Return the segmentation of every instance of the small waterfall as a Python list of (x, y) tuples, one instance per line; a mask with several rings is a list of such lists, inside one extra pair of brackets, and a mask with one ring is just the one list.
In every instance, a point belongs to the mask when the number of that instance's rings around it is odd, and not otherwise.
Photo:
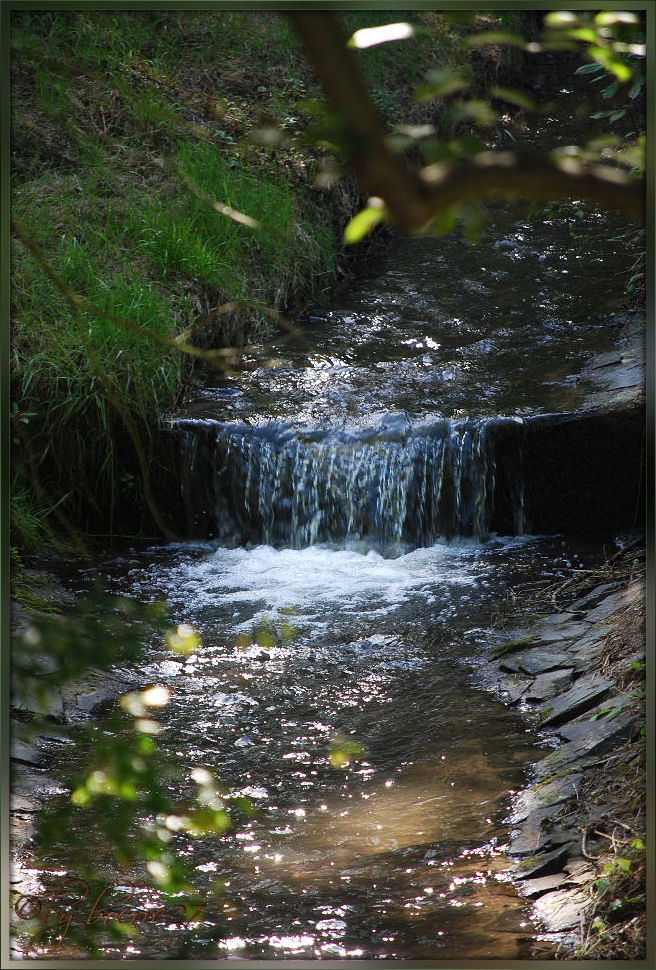
[(521, 532), (524, 528), (519, 460), (497, 462), (495, 443), (501, 430), (518, 429), (522, 424), (515, 419), (439, 420), (413, 428), (405, 419), (355, 433), (299, 429), (276, 422), (256, 426), (180, 418), (171, 425), (181, 445), (182, 491), (186, 521), (186, 534), (194, 538), (214, 538), (227, 545), (261, 544), (298, 548), (325, 542), (370, 546), (385, 551), (429, 546), (439, 539), (465, 535), (484, 539), (500, 515), (506, 532)]

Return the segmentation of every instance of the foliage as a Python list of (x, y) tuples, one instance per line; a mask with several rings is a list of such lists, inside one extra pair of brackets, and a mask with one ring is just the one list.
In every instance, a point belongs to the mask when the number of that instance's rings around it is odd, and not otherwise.
[[(371, 197), (366, 207), (351, 220), (344, 233), (347, 244), (359, 241), (378, 223), (387, 219), (419, 230), (450, 231), (460, 222), (465, 235), (475, 241), (482, 224), (482, 207), (473, 204), (476, 194), (515, 194), (519, 188), (517, 176), (522, 175), (521, 190), (527, 196), (525, 173), (531, 178), (531, 168), (505, 156), (497, 163), (507, 168), (506, 189), (496, 173), (487, 179), (477, 166), (479, 158), (490, 173), (495, 163), (489, 132), (500, 120), (493, 103), (504, 102), (530, 112), (536, 107), (522, 91), (490, 84), (486, 99), (471, 96), (471, 72), (459, 67), (431, 71), (414, 92), (417, 102), (436, 102), (442, 106), (442, 119), (450, 126), (466, 123), (477, 128), (465, 136), (444, 137), (434, 124), (405, 126), (387, 139), (400, 152), (416, 146), (426, 167), (421, 172), (425, 182), (436, 184), (432, 211), (426, 197), (426, 187), (403, 175), (391, 159), (384, 163), (374, 160), (376, 136), (370, 123), (366, 138), (357, 150), (360, 167), (369, 180), (388, 187)], [(589, 61), (576, 71), (607, 82), (601, 91), (602, 99), (624, 99), (621, 105), (591, 113), (591, 118), (617, 122), (628, 116), (633, 129), (621, 136), (609, 131), (597, 135), (586, 144), (568, 147), (553, 153), (553, 170), (542, 169), (542, 177), (554, 185), (548, 191), (567, 195), (567, 175), (584, 176), (592, 164), (601, 162), (629, 170), (631, 176), (640, 177), (644, 172), (645, 137), (634, 110), (643, 94), (645, 45), (642, 19), (633, 12), (606, 13), (554, 12), (546, 15), (541, 42), (527, 41), (520, 34), (494, 29), (469, 35), (464, 42), (472, 49), (497, 45), (515, 46), (531, 54), (554, 48), (559, 50), (580, 48)], [(389, 40), (402, 40), (405, 45), (418, 31), (409, 23), (386, 26), (352, 36), (351, 47), (389, 46)], [(365, 116), (361, 91), (351, 99), (345, 92), (338, 96), (353, 124)], [(464, 171), (463, 186), (458, 183), (458, 166), (474, 162)], [(445, 191), (448, 175), (453, 173), (451, 197)], [(579, 178), (580, 197), (585, 198), (586, 186)], [(603, 200), (603, 192), (592, 191), (590, 198)], [(414, 218), (404, 213), (404, 208), (417, 208)], [(477, 15), (464, 14), (473, 27)], [(532, 174), (537, 187), (539, 173), (537, 167)], [(614, 206), (609, 191), (607, 204)], [(315, 64), (321, 55), (314, 51)], [(569, 192), (577, 191), (574, 181)]]
[(600, 874), (591, 885), (591, 896), (585, 935), (577, 950), (577, 956), (589, 959), (644, 959), (645, 870), (645, 850), (644, 831), (635, 830), (628, 826), (619, 827), (612, 825), (610, 834), (603, 833), (610, 843), (609, 852), (602, 857)]
[(329, 746), (329, 764), (335, 769), (340, 769), (349, 766), (352, 760), (359, 758), (364, 754), (364, 749), (361, 743), (354, 738), (338, 733), (331, 738)]
[[(33, 838), (41, 860), (54, 859), (67, 867), (66, 881), (86, 886), (92, 897), (102, 891), (102, 871), (113, 872), (129, 864), (136, 865), (145, 888), (154, 886), (167, 897), (194, 894), (181, 840), (225, 833), (235, 813), (252, 817), (251, 803), (245, 797), (233, 797), (223, 790), (211, 772), (199, 766), (190, 773), (193, 791), (186, 803), (172, 797), (170, 783), (177, 771), (164, 762), (156, 739), (162, 727), (154, 714), (168, 704), (172, 694), (166, 686), (155, 684), (141, 691), (124, 694), (117, 709), (102, 724), (88, 723), (74, 730), (75, 746), (65, 781), (67, 792), (39, 816)], [(54, 690), (77, 681), (92, 669), (106, 670), (118, 663), (132, 664), (143, 655), (147, 638), (165, 633), (170, 649), (196, 649), (201, 641), (193, 629), (184, 624), (172, 631), (162, 603), (143, 605), (125, 597), (110, 596), (97, 587), (76, 602), (66, 616), (36, 613), (27, 629), (12, 639), (12, 701), (24, 714), (14, 731), (14, 740), (25, 740), (44, 729)], [(101, 946), (137, 930), (121, 920), (91, 922), (63, 920), (60, 909), (70, 914), (75, 903), (61, 899), (51, 919), (25, 920), (20, 932), (30, 953), (52, 954), (65, 942), (97, 956)]]
[(77, 600), (66, 616), (36, 613), (25, 631), (12, 637), (11, 664), (13, 701), (21, 707), (38, 711), (46, 708), (51, 693), (56, 689), (79, 678), (92, 667), (106, 668), (118, 661), (133, 663), (142, 655), (144, 636), (165, 630), (168, 623), (163, 605), (158, 603), (143, 606), (128, 597), (111, 596), (98, 587), (93, 587), (87, 595)]

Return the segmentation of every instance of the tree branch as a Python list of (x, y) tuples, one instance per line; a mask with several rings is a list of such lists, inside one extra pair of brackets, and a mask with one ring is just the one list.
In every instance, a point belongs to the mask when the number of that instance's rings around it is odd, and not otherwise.
[(363, 190), (384, 200), (391, 219), (404, 232), (416, 232), (427, 226), (437, 214), (459, 203), (492, 196), (517, 197), (538, 201), (575, 200), (618, 211), (637, 220), (645, 220), (645, 183), (631, 180), (617, 169), (599, 165), (587, 169), (569, 160), (560, 163), (537, 161), (506, 152), (485, 152), (469, 161), (445, 166), (429, 166), (422, 170), (410, 167), (402, 156), (391, 149), (386, 140), (384, 130), (368, 95), (365, 82), (353, 51), (346, 46), (346, 39), (334, 14), (326, 11), (288, 13), (327, 96), (343, 118), (353, 166)]

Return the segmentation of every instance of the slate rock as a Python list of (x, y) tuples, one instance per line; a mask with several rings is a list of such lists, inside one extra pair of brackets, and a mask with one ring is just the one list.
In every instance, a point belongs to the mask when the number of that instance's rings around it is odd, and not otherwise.
[(583, 636), (589, 632), (589, 625), (587, 621), (590, 613), (585, 621), (575, 622), (565, 622), (554, 628), (548, 628), (542, 631), (539, 638), (539, 642), (551, 643), (566, 640), (573, 640)]
[(590, 763), (591, 759), (606, 752), (613, 747), (628, 740), (633, 736), (637, 719), (635, 712), (629, 711), (610, 720), (601, 719), (595, 723), (595, 727), (582, 737), (569, 741), (561, 747), (553, 751), (537, 764), (536, 769), (539, 778), (545, 778), (564, 770), (573, 764), (582, 767)]
[(85, 719), (101, 706), (107, 706), (130, 688), (131, 684), (127, 680), (104, 671), (91, 671), (82, 681), (64, 686), (62, 693), (65, 719), (68, 723)]
[(10, 808), (11, 812), (18, 812), (22, 814), (32, 814), (37, 812), (39, 807), (35, 801), (23, 795), (12, 794), (10, 797)]
[(545, 894), (535, 903), (534, 911), (544, 928), (549, 932), (561, 932), (565, 930), (579, 928), (582, 914), (590, 900), (589, 895), (578, 889), (563, 889)]
[(569, 882), (581, 885), (588, 885), (597, 875), (596, 869), (593, 869), (588, 861), (579, 856), (578, 859), (574, 857), (567, 861), (564, 867)]
[(619, 715), (615, 714), (609, 718), (602, 713), (610, 709), (619, 708), (618, 714), (634, 703), (629, 693), (616, 695), (604, 701), (586, 713), (585, 717), (581, 717), (562, 725), (558, 729), (558, 734), (568, 741), (574, 741), (584, 737), (592, 731), (596, 730), (602, 720), (612, 721)]
[(607, 619), (614, 614), (630, 605), (631, 601), (625, 590), (621, 590), (611, 594), (603, 599), (600, 604), (588, 613), (586, 619), (590, 622), (599, 622)]
[[(572, 832), (556, 826), (550, 827), (549, 822), (559, 809), (558, 805), (552, 805), (534, 811), (523, 821), (510, 840), (510, 852), (514, 855), (533, 855), (548, 851), (565, 844), (571, 844), (573, 840)], [(578, 841), (578, 837), (574, 837), (574, 841)]]
[(535, 648), (531, 650), (523, 651), (501, 660), (499, 665), (501, 670), (510, 673), (538, 674), (553, 670), (566, 668), (571, 665), (571, 658), (568, 653), (561, 649), (551, 648)]
[(576, 796), (582, 776), (579, 772), (571, 775), (559, 777), (550, 782), (525, 789), (516, 800), (511, 817), (511, 823), (519, 823), (537, 809), (544, 809), (550, 807), (554, 810), (572, 797)]
[(597, 701), (606, 695), (613, 685), (611, 681), (603, 677), (598, 672), (594, 671), (577, 680), (571, 688), (554, 701), (543, 704), (540, 710), (542, 726), (557, 725), (571, 720), (593, 707)]
[(573, 666), (568, 668), (559, 668), (553, 671), (546, 672), (538, 675), (524, 695), (526, 702), (541, 702), (561, 693), (571, 685), (573, 678), (574, 670)]
[(11, 702), (12, 708), (19, 711), (25, 711), (30, 713), (41, 714), (52, 718), (56, 720), (62, 720), (64, 715), (64, 705), (61, 691), (57, 688), (51, 688), (48, 692), (46, 697), (42, 699), (38, 699), (33, 697), (23, 698), (13, 696)]
[(523, 881), (521, 888), (521, 894), (529, 898), (534, 899), (550, 891), (562, 888), (569, 881), (567, 876), (563, 871), (553, 874)]
[(619, 390), (637, 387), (641, 386), (644, 382), (645, 378), (645, 373), (643, 367), (639, 366), (635, 366), (626, 369), (624, 368), (604, 377), (604, 385), (610, 390)]
[(558, 846), (555, 850), (538, 854), (522, 860), (513, 874), (516, 879), (521, 881), (557, 872), (562, 868), (570, 855), (571, 843)]
[(38, 766), (44, 763), (45, 757), (44, 753), (33, 745), (18, 739), (12, 739), (10, 747), (10, 756), (13, 761), (17, 761), (27, 765)]
[(533, 856), (543, 848), (545, 832), (542, 826), (544, 822), (548, 820), (556, 809), (546, 808), (540, 808), (532, 811), (522, 822), (520, 827), (510, 836), (510, 854), (515, 855)]
[(611, 365), (620, 365), (622, 358), (620, 352), (616, 350), (595, 355), (591, 363), (591, 370), (595, 371), (598, 369)]
[[(542, 619), (543, 626), (548, 627), (554, 627), (575, 620), (580, 620), (582, 616), (582, 611), (575, 611), (570, 607), (567, 611), (551, 614)], [(574, 613), (578, 613), (578, 615), (573, 616)]]
[(609, 630), (597, 630), (593, 636), (586, 637), (572, 644), (571, 653), (572, 661), (576, 673), (579, 674), (587, 672), (595, 665), (606, 648), (608, 634)]
[(508, 704), (513, 704), (525, 696), (531, 685), (532, 681), (517, 675), (498, 675), (496, 687), (504, 702)]
[(617, 583), (605, 583), (598, 586), (589, 593), (571, 603), (569, 609), (573, 611), (584, 610), (588, 610), (598, 604), (605, 594), (613, 590), (617, 589)]

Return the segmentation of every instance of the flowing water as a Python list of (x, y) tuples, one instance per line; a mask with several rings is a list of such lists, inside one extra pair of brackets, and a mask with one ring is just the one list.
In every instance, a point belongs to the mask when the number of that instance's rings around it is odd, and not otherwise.
[[(107, 954), (150, 957), (229, 955), (253, 959), (521, 959), (534, 954), (536, 926), (506, 875), (507, 818), (512, 796), (526, 780), (526, 765), (540, 753), (521, 716), (469, 684), (469, 669), (486, 653), (491, 618), (507, 589), (540, 576), (555, 579), (584, 560), (561, 539), (523, 538), (455, 539), (387, 558), (380, 553), (320, 544), (298, 549), (192, 543), (129, 551), (100, 565), (107, 587), (147, 600), (166, 595), (175, 621), (193, 624), (203, 642), (191, 656), (180, 657), (154, 645), (138, 674), (138, 686), (165, 684), (173, 696), (159, 718), (165, 729), (157, 740), (182, 775), (170, 785), (174, 799), (193, 795), (192, 772), (203, 767), (215, 773), (231, 795), (249, 797), (257, 814), (224, 834), (193, 840), (181, 836), (175, 845), (194, 869), (194, 899), (207, 904), (201, 918), (191, 929), (179, 922), (143, 926), (127, 950), (108, 946)], [(113, 884), (126, 883), (101, 845), (95, 845), (99, 878)], [(54, 868), (73, 873), (83, 826)], [(340, 767), (330, 763), (330, 752), (350, 741), (362, 746)], [(147, 886), (148, 877), (138, 870), (126, 881)], [(218, 926), (221, 941), (211, 943)]]
[[(535, 927), (505, 874), (508, 808), (541, 744), (518, 715), (470, 685), (468, 669), (484, 656), (492, 618), (508, 589), (581, 563), (586, 551), (552, 537), (527, 536), (521, 482), (521, 445), (500, 453), (497, 442), (533, 414), (574, 408), (587, 392), (581, 370), (590, 354), (613, 343), (608, 314), (619, 298), (628, 255), (618, 255), (621, 226), (609, 217), (571, 209), (528, 216), (519, 208), (496, 206), (480, 243), (472, 247), (455, 236), (406, 240), (391, 247), (370, 273), (312, 310), (302, 336), (282, 337), (236, 379), (206, 381), (172, 420), (171, 432), (179, 446), (182, 490), (179, 525), (189, 542), (125, 552), (98, 565), (107, 587), (144, 599), (166, 596), (176, 622), (193, 624), (203, 640), (194, 655), (181, 659), (154, 645), (135, 678), (142, 686), (163, 682), (173, 691), (159, 743), (184, 776), (171, 786), (175, 795), (192, 792), (191, 771), (204, 767), (216, 773), (231, 792), (246, 795), (258, 809), (255, 818), (222, 835), (178, 844), (195, 871), (197, 895), (208, 904), (194, 928), (146, 925), (128, 947), (106, 951), (116, 956), (228, 955), (256, 959), (520, 959), (534, 954)], [(330, 763), (330, 753), (346, 740), (362, 746), (341, 768)], [(108, 880), (117, 877), (98, 846), (99, 866)], [(504, 506), (502, 536), (494, 515)], [(218, 925), (220, 943), (208, 943)]]

